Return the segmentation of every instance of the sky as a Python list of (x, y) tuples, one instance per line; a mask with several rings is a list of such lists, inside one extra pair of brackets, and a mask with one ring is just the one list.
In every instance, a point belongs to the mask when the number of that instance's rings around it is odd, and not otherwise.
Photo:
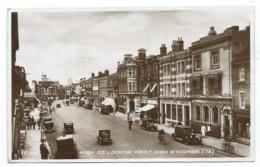
[(58, 81), (65, 86), (71, 78), (74, 82), (78, 82), (82, 77), (90, 78), (92, 71), (96, 74), (100, 71), (104, 72), (107, 68), (111, 73), (116, 72), (118, 62), (123, 60), (124, 54), (129, 53), (136, 57), (138, 48), (145, 48), (147, 51), (147, 55), (159, 54), (159, 48), (162, 43), (166, 44), (168, 51), (170, 51), (172, 42), (180, 37), (184, 40), (184, 47), (187, 48), (196, 40), (207, 35), (210, 26), (214, 26), (217, 33), (221, 33), (225, 29), (231, 26), (236, 25), (243, 29), (250, 24), (250, 18), (252, 17), (251, 8), (245, 7), (230, 8), (217, 7), (213, 8), (197, 8), (177, 10), (143, 11), (73, 11), (61, 11), (47, 10), (38, 12), (28, 10), (18, 12), (19, 30), (19, 39), (20, 47), (17, 53), (17, 65), (24, 66), (27, 74), (27, 78), (30, 84), (32, 80), (40, 81), (42, 74), (46, 74), (52, 80)]

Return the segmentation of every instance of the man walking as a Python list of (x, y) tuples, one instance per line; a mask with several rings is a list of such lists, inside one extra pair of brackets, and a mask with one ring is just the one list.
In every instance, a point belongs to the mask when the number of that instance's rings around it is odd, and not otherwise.
[(129, 126), (129, 130), (133, 129), (132, 128), (132, 126), (133, 122), (131, 118), (129, 118), (128, 122)]
[(44, 142), (43, 140), (40, 146), (41, 159), (48, 159), (49, 151), (45, 143)]

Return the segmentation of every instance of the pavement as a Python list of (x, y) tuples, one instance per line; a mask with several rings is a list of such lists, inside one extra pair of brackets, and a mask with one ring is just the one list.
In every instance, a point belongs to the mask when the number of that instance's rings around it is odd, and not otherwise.
[[(22, 159), (25, 160), (41, 160), (40, 148), (41, 140), (41, 131), (38, 127), (37, 124), (35, 130), (31, 129), (32, 130), (26, 130), (26, 131), (25, 150), (23, 151), (22, 156), (23, 156)], [(38, 120), (39, 116), (39, 110), (36, 108), (29, 114), (35, 118), (35, 120)], [(50, 148), (48, 142), (45, 142), (46, 145), (49, 150), (50, 150)]]
[[(76, 105), (66, 106), (62, 105), (61, 108), (56, 108), (55, 112), (52, 113), (52, 117), (54, 122), (56, 131), (45, 135), (49, 144), (52, 154), (57, 150), (56, 142), (56, 138), (62, 135), (63, 122), (72, 121), (74, 124), (75, 133), (73, 137), (77, 145), (79, 152), (79, 159), (120, 159), (143, 158), (201, 158), (224, 157), (238, 157), (235, 155), (231, 154), (203, 145), (186, 145), (180, 142), (174, 141), (170, 135), (165, 135), (165, 142), (161, 143), (158, 139), (158, 133), (149, 131), (142, 130), (139, 126), (134, 125), (132, 130), (128, 130), (128, 123), (125, 121), (128, 116), (117, 113), (114, 117), (109, 115), (103, 115), (96, 111), (85, 109)], [(99, 145), (96, 141), (96, 134), (99, 129), (111, 129), (111, 136), (113, 141), (111, 145)]]

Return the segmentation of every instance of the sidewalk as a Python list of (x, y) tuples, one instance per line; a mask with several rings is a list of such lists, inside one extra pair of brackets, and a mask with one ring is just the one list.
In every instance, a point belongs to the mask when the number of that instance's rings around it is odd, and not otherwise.
[[(26, 133), (26, 139), (25, 148), (22, 160), (41, 160), (40, 149), (41, 140), (40, 142), (41, 135), (41, 131), (39, 130), (27, 130)], [(47, 142), (44, 143), (46, 144), (48, 149), (50, 150)]]
[[(222, 147), (224, 140), (225, 139), (219, 139), (207, 136), (206, 136), (202, 138), (202, 144), (206, 145), (207, 146), (215, 148), (223, 151), (225, 149)], [(243, 144), (242, 144), (235, 142), (231, 142), (231, 145), (234, 146), (234, 154), (235, 154), (245, 157), (250, 157), (250, 146)]]
[(120, 112), (114, 112), (116, 113), (111, 113), (110, 115), (118, 118), (123, 120), (127, 121), (127, 119), (128, 115), (126, 114), (124, 114)]

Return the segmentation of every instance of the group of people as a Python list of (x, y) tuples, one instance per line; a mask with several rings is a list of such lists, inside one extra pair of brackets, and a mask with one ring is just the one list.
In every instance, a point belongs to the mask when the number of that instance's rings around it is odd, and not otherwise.
[(27, 122), (26, 125), (26, 129), (29, 130), (33, 129), (34, 130), (36, 126), (36, 121), (34, 117), (32, 116), (30, 117), (29, 117)]

